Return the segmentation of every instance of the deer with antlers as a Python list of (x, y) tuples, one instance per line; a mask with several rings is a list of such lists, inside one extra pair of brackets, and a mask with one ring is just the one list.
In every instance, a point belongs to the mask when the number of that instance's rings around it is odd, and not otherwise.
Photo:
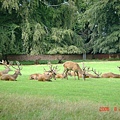
[(12, 65), (13, 68), (16, 69), (14, 74), (12, 75), (7, 74), (3, 74), (1, 77), (1, 80), (12, 81), (16, 81), (16, 80), (18, 76), (18, 75), (22, 75), (20, 71), (21, 70), (23, 69), (20, 67), (20, 63), (17, 61), (16, 60), (17, 66), (19, 68), (17, 68)]
[(29, 79), (32, 80), (45, 81), (51, 81), (52, 77), (52, 75), (48, 73), (42, 73), (44, 74), (36, 73), (35, 74), (31, 74)]
[(44, 71), (46, 71), (42, 74), (39, 73), (31, 74), (29, 78), (31, 80), (45, 81), (51, 81), (52, 77), (55, 81), (56, 79), (57, 66), (55, 67), (52, 66), (50, 62), (49, 66), (50, 64), (49, 68), (51, 69), (47, 70), (44, 68)]
[(47, 74), (45, 73), (43, 74), (38, 74), (37, 77), (38, 82), (39, 81), (43, 81), (43, 82), (47, 81), (52, 82), (51, 78), (52, 80), (52, 75), (48, 73)]
[(0, 71), (0, 76), (3, 76), (1, 75), (6, 74), (10, 71), (11, 71), (13, 70), (9, 67), (11, 66), (10, 62), (8, 66), (7, 61), (2, 60), (2, 62), (0, 62), (1, 63), (4, 65), (5, 69), (5, 70)]
[[(79, 80), (79, 74), (81, 74), (82, 76), (83, 72), (79, 65), (75, 62), (70, 61), (66, 61), (63, 65), (64, 68), (63, 75), (64, 73), (68, 80), (67, 73), (68, 75), (68, 71), (74, 71), (74, 74), (77, 74)], [(76, 79), (76, 78), (75, 77), (75, 79)]]
[(47, 70), (44, 68), (44, 72), (45, 70), (44, 74), (48, 74), (51, 75), (54, 80), (56, 80), (56, 76), (58, 69), (57, 71), (57, 66), (54, 67), (50, 64), (49, 68), (51, 69)]

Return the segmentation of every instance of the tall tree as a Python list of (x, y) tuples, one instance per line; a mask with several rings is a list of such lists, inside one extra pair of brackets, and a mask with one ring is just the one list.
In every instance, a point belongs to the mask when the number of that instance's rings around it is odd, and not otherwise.
[(86, 9), (86, 10), (82, 16), (80, 14), (79, 26), (81, 25), (80, 34), (83, 32), (82, 36), (84, 37), (85, 45), (87, 46), (87, 45), (91, 47), (87, 47), (90, 50), (86, 49), (87, 52), (96, 53), (119, 53), (120, 51), (120, 27), (119, 29), (120, 21), (120, 5), (119, 7), (120, 1), (118, 0), (102, 0), (100, 1), (95, 1), (94, 4), (92, 4), (90, 8)]

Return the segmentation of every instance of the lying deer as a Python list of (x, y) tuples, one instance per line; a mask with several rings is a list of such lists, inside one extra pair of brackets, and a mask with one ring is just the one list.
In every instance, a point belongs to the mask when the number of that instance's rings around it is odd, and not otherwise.
[[(64, 73), (66, 77), (68, 73), (68, 71), (74, 71), (74, 74), (77, 74), (79, 80), (79, 74), (81, 74), (82, 76), (83, 72), (79, 65), (75, 62), (70, 61), (66, 61), (63, 65), (64, 69), (63, 75)], [(68, 80), (68, 77), (67, 78)]]
[(37, 80), (37, 77), (39, 73), (34, 73), (36, 74), (31, 74), (29, 78), (31, 80)]
[(42, 82), (46, 81), (50, 81), (51, 83), (52, 79), (51, 81), (52, 77), (52, 75), (50, 74), (38, 74), (37, 76), (37, 80), (40, 81), (44, 81)]
[(48, 74), (51, 75), (54, 80), (56, 80), (57, 68), (57, 66), (54, 67), (50, 64), (49, 68), (51, 69), (47, 70), (44, 68), (45, 71), (44, 74)]
[(55, 76), (55, 78), (66, 78), (65, 74), (61, 73), (57, 73)]
[(107, 73), (105, 73), (100, 76), (103, 78), (120, 78), (120, 74), (115, 74), (111, 72)]
[[(96, 75), (94, 75), (89, 73), (85, 73), (84, 79), (87, 78), (100, 78)], [(70, 76), (74, 76), (74, 77), (78, 75), (73, 72), (75, 71), (69, 71), (68, 74)], [(83, 75), (79, 74), (79, 78), (83, 78)]]
[(0, 76), (2, 76), (2, 74), (6, 74), (10, 71), (12, 71), (12, 69), (10, 69), (11, 64), (8, 65), (6, 61), (2, 60), (2, 62), (0, 62), (1, 63), (4, 65), (5, 69), (5, 70), (0, 71)]
[(17, 60), (17, 66), (18, 68), (13, 67), (15, 66), (11, 66), (15, 69), (16, 69), (14, 74), (12, 75), (7, 74), (3, 74), (1, 77), (1, 80), (12, 81), (16, 81), (16, 80), (18, 76), (18, 75), (22, 75), (20, 71), (22, 68), (20, 68), (20, 64)]
[[(87, 76), (90, 78), (100, 78), (101, 73), (97, 72), (96, 70), (92, 68), (91, 70), (89, 66), (87, 69), (86, 77)], [(94, 74), (94, 75), (89, 73), (89, 72), (93, 72)]]

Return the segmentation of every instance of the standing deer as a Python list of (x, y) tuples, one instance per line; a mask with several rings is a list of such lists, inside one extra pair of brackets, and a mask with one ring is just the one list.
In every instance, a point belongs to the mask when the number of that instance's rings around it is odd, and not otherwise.
[[(100, 78), (101, 73), (97, 72), (96, 71), (96, 70), (92, 68), (91, 70), (90, 67), (88, 67), (84, 66), (84, 64), (83, 62), (82, 74), (79, 73), (79, 78), (83, 78), (85, 81), (85, 78)], [(73, 71), (68, 71), (68, 75), (76, 77), (74, 76), (78, 76), (76, 75), (78, 74)], [(90, 72), (92, 72), (90, 71), (94, 72), (95, 75), (88, 73)]]
[(11, 66), (15, 69), (16, 69), (14, 74), (12, 75), (7, 74), (3, 74), (1, 77), (1, 80), (12, 81), (16, 81), (16, 80), (18, 76), (18, 75), (22, 75), (20, 71), (21, 70), (23, 69), (21, 68), (20, 67), (20, 63), (17, 61), (16, 60), (17, 66), (18, 68), (13, 67), (15, 66)]
[[(66, 61), (63, 65), (64, 69), (63, 75), (65, 72), (65, 76), (67, 76), (69, 70), (70, 71), (74, 71), (74, 74), (77, 74), (79, 80), (79, 74), (81, 74), (82, 76), (83, 72), (79, 65), (75, 62), (70, 61)], [(68, 80), (68, 77), (67, 78)]]
[(2, 60), (2, 62), (0, 62), (1, 63), (5, 66), (5, 70), (0, 71), (0, 76), (2, 76), (2, 74), (6, 74), (10, 71), (12, 71), (12, 69), (10, 69), (11, 64), (8, 65), (6, 61)]

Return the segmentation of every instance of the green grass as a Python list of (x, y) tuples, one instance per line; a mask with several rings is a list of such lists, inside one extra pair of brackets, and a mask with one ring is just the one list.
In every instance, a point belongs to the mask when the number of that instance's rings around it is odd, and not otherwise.
[[(74, 78), (70, 76), (68, 80), (64, 79), (51, 80), (53, 81), (51, 82), (39, 82), (35, 80), (29, 80), (29, 75), (33, 73), (41, 73), (45, 72), (43, 68), (49, 69), (48, 65), (25, 65), (27, 66), (23, 66), (22, 74), (23, 75), (18, 77), (17, 81), (0, 81), (0, 119), (3, 120), (119, 120), (120, 118), (120, 112), (119, 110), (115, 111), (114, 112), (114, 107), (116, 107), (120, 109), (120, 79), (118, 78), (88, 78), (84, 82), (83, 79), (78, 80), (74, 80)], [(84, 62), (86, 66), (89, 66), (94, 68), (98, 71), (103, 73), (108, 72), (113, 72), (119, 74), (120, 72), (116, 66), (120, 65), (120, 61), (104, 62), (106, 61), (100, 61), (98, 62)], [(100, 111), (98, 110), (102, 107), (109, 107), (109, 111)], [(62, 64), (58, 65), (59, 72), (61, 72), (62, 74), (63, 68)], [(4, 66), (0, 66), (0, 70), (2, 70)], [(79, 63), (81, 67), (82, 67), (82, 63)], [(13, 73), (12, 71), (11, 74)]]

